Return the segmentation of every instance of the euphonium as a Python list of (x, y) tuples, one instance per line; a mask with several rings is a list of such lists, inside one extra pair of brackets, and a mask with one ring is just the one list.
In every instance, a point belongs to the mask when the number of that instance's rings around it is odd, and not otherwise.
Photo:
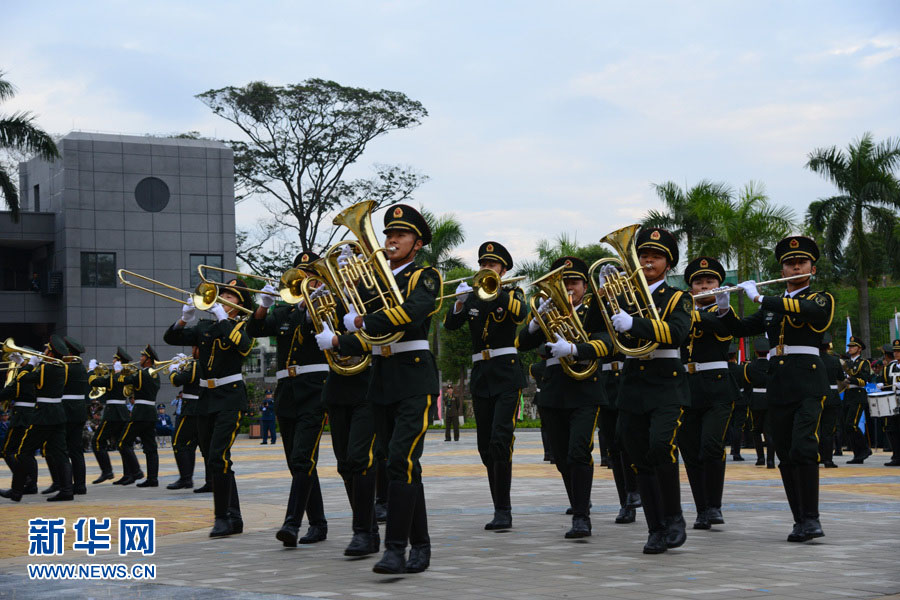
[[(532, 314), (549, 342), (555, 342), (557, 333), (567, 341), (573, 343), (586, 343), (590, 339), (572, 305), (563, 281), (564, 265), (531, 282), (541, 291), (530, 298), (530, 305)], [(591, 376), (598, 368), (598, 360), (583, 361), (579, 362), (576, 357), (569, 356), (560, 359), (560, 365), (569, 376), (577, 380), (584, 380)], [(550, 297), (553, 307), (541, 315), (538, 309), (541, 301)]]
[[(588, 278), (607, 328), (616, 350), (630, 357), (646, 356), (658, 347), (658, 342), (642, 340), (617, 332), (613, 326), (611, 319), (612, 314), (625, 310), (633, 316), (659, 320), (659, 316), (642, 268), (639, 262), (634, 240), (640, 225), (635, 224), (618, 229), (603, 237), (600, 241), (611, 245), (620, 258), (602, 258), (593, 263), (589, 269)], [(621, 271), (614, 275), (607, 276), (603, 285), (598, 287), (594, 274), (595, 270), (607, 264), (616, 266)]]
[[(347, 227), (357, 240), (346, 240), (331, 247), (324, 255), (328, 256), (341, 246), (349, 245), (351, 253), (344, 256), (343, 264), (338, 264), (336, 256), (333, 267), (329, 259), (328, 263), (336, 287), (331, 288), (334, 293), (340, 294), (348, 309), (352, 306), (359, 315), (369, 314), (382, 310), (400, 306), (404, 300), (385, 255), (385, 249), (379, 245), (371, 222), (371, 212), (376, 202), (368, 200), (354, 204), (343, 211), (332, 221), (336, 225)], [(359, 334), (371, 345), (386, 345), (398, 341), (403, 335), (403, 331), (375, 337), (360, 329)], [(360, 285), (371, 294), (370, 300), (363, 300), (356, 286)]]
[[(304, 276), (300, 284), (300, 293), (306, 305), (310, 319), (317, 334), (323, 332), (325, 322), (335, 333), (342, 330), (340, 319), (338, 318), (336, 298), (340, 298), (346, 307), (346, 300), (337, 292), (338, 288), (333, 276), (336, 265), (331, 265), (328, 261), (334, 259), (334, 253), (330, 251), (323, 257), (309, 264), (307, 268), (313, 269), (318, 274)], [(331, 350), (324, 350), (326, 359), (331, 369), (337, 373), (346, 376), (353, 375), (363, 372), (369, 365), (371, 361), (371, 355), (362, 356), (342, 356)], [(319, 281), (321, 286), (313, 289), (311, 285), (313, 281)]]

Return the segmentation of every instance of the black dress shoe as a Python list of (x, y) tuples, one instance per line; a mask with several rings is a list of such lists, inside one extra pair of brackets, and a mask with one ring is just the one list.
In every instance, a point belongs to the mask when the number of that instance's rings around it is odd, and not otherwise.
[(722, 513), (721, 508), (711, 507), (707, 510), (707, 514), (709, 522), (714, 525), (719, 524), (724, 524), (725, 522)]
[(406, 573), (419, 573), (427, 570), (430, 565), (431, 547), (429, 543), (418, 545), (412, 545), (409, 553), (409, 557), (406, 563)]
[(802, 524), (804, 531), (806, 532), (810, 539), (822, 537), (825, 535), (822, 529), (819, 519), (807, 518)]
[(86, 487), (83, 485), (79, 486), (74, 486), (73, 491), (74, 495), (86, 495)]
[(327, 537), (327, 525), (310, 525), (305, 535), (297, 541), (301, 544), (310, 544), (324, 541)]
[(755, 466), (764, 466), (766, 463), (765, 459), (763, 458), (758, 458), (755, 464)]
[(591, 536), (591, 523), (589, 517), (573, 517), (572, 528), (565, 533), (565, 539), (574, 539), (587, 537)]
[(686, 524), (682, 515), (680, 514), (674, 517), (667, 517), (666, 521), (667, 529), (665, 537), (668, 547), (673, 548), (680, 547), (686, 540)]
[(863, 464), (865, 459), (864, 457), (858, 457), (855, 457), (847, 462), (846, 464)]
[(809, 535), (804, 526), (804, 523), (795, 523), (793, 527), (792, 532), (788, 535), (787, 540), (789, 542), (805, 542), (812, 539)]
[(380, 537), (378, 533), (362, 532), (354, 533), (350, 543), (344, 551), (344, 556), (364, 556), (376, 553), (380, 550)]
[(766, 466), (767, 469), (775, 469), (775, 465), (774, 460), (770, 461), (767, 461)]
[(267, 445), (267, 443), (268, 442), (264, 441), (259, 444), (261, 445)]
[(737, 462), (741, 462), (746, 460), (739, 454), (735, 454), (737, 455), (733, 455), (733, 461)]
[(648, 540), (643, 549), (643, 554), (658, 554), (666, 552), (668, 548), (668, 545), (665, 538), (665, 532), (651, 532), (649, 535)]
[(386, 522), (387, 518), (387, 503), (375, 503), (375, 514), (376, 522), (381, 523)]
[(125, 474), (119, 479), (113, 482), (113, 485), (128, 485), (134, 483), (135, 479), (129, 475)]
[(642, 506), (642, 502), (641, 497), (639, 492), (627, 492), (626, 497), (625, 506), (629, 508), (638, 508)]
[(8, 489), (6, 490), (0, 490), (0, 497), (7, 498), (16, 502), (20, 502), (22, 497), (22, 493), (12, 489)]
[(708, 510), (703, 510), (698, 512), (695, 521), (693, 525), (693, 529), (702, 530), (708, 530), (712, 527), (709, 518), (709, 514)]
[(884, 466), (900, 466), (900, 459), (893, 459), (884, 464), (886, 465)]
[(508, 529), (512, 528), (511, 510), (495, 510), (493, 520), (484, 526), (484, 530), (493, 530)]
[(390, 547), (386, 547), (385, 551), (382, 557), (373, 567), (373, 572), (381, 574), (402, 574), (406, 572), (406, 562), (404, 554), (404, 550), (392, 544)]
[(24, 487), (22, 494), (25, 495), (33, 495), (38, 493), (37, 485), (33, 483)]
[(196, 493), (212, 493), (212, 488), (210, 484), (209, 483), (205, 483), (204, 485), (199, 488), (194, 489), (193, 492)]
[(159, 485), (158, 480), (154, 479), (147, 479), (142, 482), (137, 484), (136, 487), (144, 488), (153, 487), (158, 487)]
[(276, 534), (276, 539), (282, 542), (284, 547), (296, 547), (298, 544), (298, 539), (299, 531), (297, 527), (291, 525), (285, 524), (279, 530)]
[(91, 484), (98, 484), (108, 480), (114, 479), (114, 475), (111, 471), (106, 473), (103, 473), (96, 479)]
[(636, 516), (636, 511), (634, 508), (626, 507), (621, 507), (615, 519), (615, 523), (620, 524), (626, 524), (635, 522)]
[(46, 500), (49, 502), (66, 501), (70, 501), (74, 500), (74, 495), (61, 492), (56, 495), (48, 497)]
[(41, 494), (44, 495), (59, 492), (60, 488), (59, 487), (55, 482), (51, 486), (41, 491)]
[(836, 464), (832, 461), (827, 461), (823, 463), (824, 468), (838, 468), (838, 465)]
[(180, 479), (166, 486), (166, 489), (172, 490), (183, 489), (189, 489), (193, 487), (193, 482), (190, 480), (182, 480)]
[(243, 532), (243, 522), (241, 517), (228, 516), (228, 520), (232, 530), (232, 534), (239, 534)]
[(234, 533), (229, 520), (224, 518), (216, 518), (212, 529), (209, 534), (211, 538), (228, 536)]

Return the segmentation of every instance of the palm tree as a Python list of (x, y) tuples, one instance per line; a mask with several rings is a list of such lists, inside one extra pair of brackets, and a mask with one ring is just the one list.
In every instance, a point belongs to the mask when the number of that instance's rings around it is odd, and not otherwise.
[(836, 263), (844, 254), (853, 255), (860, 304), (859, 311), (861, 335), (866, 345), (870, 344), (869, 300), (868, 289), (871, 266), (874, 262), (873, 250), (866, 233), (871, 232), (891, 237), (896, 224), (897, 212), (900, 207), (900, 184), (895, 173), (900, 161), (900, 139), (888, 139), (878, 144), (873, 141), (871, 133), (866, 132), (860, 139), (850, 143), (846, 151), (840, 150), (835, 146), (816, 149), (808, 155), (807, 168), (831, 181), (841, 194), (812, 202), (807, 210), (807, 220), (812, 230), (824, 235), (824, 252)]
[[(794, 214), (790, 209), (771, 205), (761, 183), (751, 181), (743, 187), (736, 202), (729, 199), (710, 202), (701, 207), (696, 214), (710, 225), (716, 235), (705, 238), (696, 244), (696, 254), (690, 254), (686, 257), (690, 260), (700, 255), (719, 257), (729, 264), (736, 267), (738, 280), (743, 281), (761, 271), (775, 244), (793, 229)], [(743, 317), (743, 295), (738, 295), (738, 312)]]
[(711, 204), (730, 201), (732, 194), (731, 189), (724, 183), (703, 180), (685, 191), (675, 183), (670, 181), (663, 184), (652, 184), (654, 189), (667, 208), (668, 212), (651, 210), (642, 222), (643, 226), (662, 227), (671, 231), (678, 242), (686, 244), (687, 256), (695, 256), (696, 244), (716, 234), (710, 223), (698, 214)]
[[(17, 112), (10, 115), (0, 115), (0, 150), (15, 150), (30, 154), (36, 155), (46, 160), (51, 160), (59, 158), (59, 152), (53, 140), (47, 133), (33, 125), (34, 116), (27, 112)], [(14, 222), (18, 222), (19, 216), (19, 194), (10, 174), (4, 166), (0, 164), (0, 189)], [(5, 72), (0, 71), (0, 102), (14, 96), (15, 90), (14, 86), (4, 79)]]
[(528, 281), (532, 281), (548, 272), (553, 261), (564, 256), (579, 256), (579, 249), (576, 239), (563, 232), (554, 241), (540, 240), (535, 249), (537, 259), (522, 261), (516, 269), (516, 274), (526, 276)]

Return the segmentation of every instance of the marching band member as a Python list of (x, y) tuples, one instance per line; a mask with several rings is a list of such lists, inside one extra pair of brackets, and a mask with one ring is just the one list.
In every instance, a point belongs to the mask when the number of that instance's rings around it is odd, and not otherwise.
[(767, 380), (769, 365), (768, 353), (770, 348), (768, 341), (765, 337), (758, 337), (753, 340), (753, 346), (755, 358), (744, 365), (743, 372), (744, 379), (751, 391), (750, 396), (750, 412), (753, 438), (757, 457), (756, 466), (765, 466), (769, 469), (774, 469), (774, 448), (768, 419)]
[[(805, 275), (810, 276), (786, 282), (787, 290), (784, 296), (760, 295), (754, 281), (741, 282), (739, 286), (753, 302), (760, 304), (760, 310), (740, 320), (732, 311), (722, 312), (722, 318), (733, 335), (744, 337), (765, 333), (770, 341), (777, 344), (769, 353), (770, 362), (767, 386), (768, 418), (786, 495), (794, 518), (794, 527), (787, 539), (791, 542), (801, 542), (824, 536), (819, 519), (818, 503), (819, 495), (818, 444), (816, 437), (817, 426), (828, 391), (827, 374), (819, 352), (823, 334), (833, 321), (834, 299), (825, 291), (813, 292), (810, 287), (811, 276), (815, 274), (820, 251), (814, 240), (801, 236), (790, 236), (781, 240), (775, 247), (776, 258), (782, 266), (782, 276)], [(716, 298), (719, 304), (727, 293), (722, 293)]]
[[(15, 455), (24, 434), (33, 423), (36, 410), (36, 391), (34, 382), (21, 380), (17, 375), (0, 392), (0, 404), (6, 406), (11, 403), (12, 416), (9, 422), (9, 429), (2, 450), (2, 455), (11, 472), (15, 473), (16, 465)], [(37, 464), (35, 460), (30, 466), (31, 472), (27, 473), (22, 493), (28, 495), (37, 493)], [(10, 356), (10, 362), (16, 362), (17, 368), (29, 362), (20, 354), (13, 352)], [(32, 350), (26, 346), (25, 350)]]
[[(895, 386), (895, 382), (900, 378), (900, 339), (894, 339), (891, 345), (885, 347), (885, 349), (891, 348), (893, 360), (889, 360), (885, 359), (880, 378), (877, 383), (879, 390), (888, 390), (893, 389), (896, 394), (900, 392)], [(892, 457), (884, 466), (900, 466), (900, 415), (896, 415), (887, 417), (885, 429), (891, 444), (892, 452)]]
[[(113, 442), (117, 447), (126, 426), (130, 419), (130, 414), (127, 407), (124, 392), (124, 382), (118, 380), (119, 373), (123, 368), (122, 364), (131, 362), (132, 358), (120, 345), (113, 357), (113, 364), (107, 375), (101, 376), (96, 373), (97, 363), (93, 358), (89, 365), (89, 383), (92, 387), (105, 389), (105, 393), (100, 397), (104, 407), (100, 425), (94, 434), (91, 443), (94, 454), (101, 469), (101, 475), (91, 483), (98, 484), (114, 478), (108, 451), (108, 445)], [(139, 472), (132, 473), (128, 470), (132, 465), (120, 447), (119, 451), (124, 471), (123, 477), (113, 483), (118, 485), (132, 483), (144, 475)]]
[(69, 354), (65, 358), (68, 365), (67, 378), (62, 398), (64, 409), (66, 413), (66, 446), (73, 473), (73, 490), (75, 495), (86, 495), (86, 468), (84, 456), (83, 434), (85, 423), (89, 419), (87, 399), (91, 388), (88, 382), (88, 374), (84, 364), (79, 358), (86, 350), (77, 339), (66, 335), (63, 339), (69, 350)]
[(195, 344), (192, 348), (191, 359), (181, 364), (173, 363), (168, 368), (170, 382), (177, 387), (182, 387), (182, 405), (181, 416), (172, 443), (173, 451), (179, 473), (179, 479), (165, 487), (169, 489), (189, 489), (193, 487), (193, 475), (197, 448), (200, 447), (205, 469), (205, 486), (211, 488), (211, 478), (207, 463), (207, 448), (199, 445), (199, 424), (200, 416), (206, 413), (206, 404), (201, 387), (197, 359), (199, 355), (199, 349)]
[(746, 425), (749, 419), (749, 408), (752, 391), (743, 375), (743, 370), (745, 363), (738, 363), (738, 347), (733, 341), (728, 351), (729, 370), (740, 391), (732, 412), (731, 431), (731, 450), (732, 460), (738, 462), (746, 460), (741, 455)]
[[(427, 339), (432, 317), (439, 308), (438, 298), (442, 292), (441, 276), (435, 268), (417, 266), (413, 260), (420, 249), (431, 242), (431, 231), (423, 216), (409, 205), (397, 204), (387, 209), (384, 216), (385, 249), (389, 265), (404, 300), (401, 305), (362, 316), (350, 311), (343, 318), (348, 333), (336, 337), (328, 327), (317, 336), (320, 349), (335, 349), (341, 355), (361, 355), (370, 350), (373, 356), (368, 396), (372, 404), (376, 423), (376, 435), (387, 454), (389, 482), (384, 554), (372, 570), (377, 573), (390, 574), (423, 572), (430, 566), (431, 548), (420, 462), (431, 405), (439, 391), (437, 367)], [(359, 334), (359, 329), (376, 336), (403, 331), (401, 340), (389, 345), (371, 347)], [(411, 547), (408, 561), (405, 556), (407, 540)], [(359, 286), (360, 293), (365, 294), (364, 286)]]
[[(238, 309), (217, 303), (210, 310), (216, 320), (204, 319), (189, 327), (185, 325), (194, 318), (196, 308), (188, 301), (182, 309), (182, 317), (165, 331), (164, 341), (170, 345), (199, 347), (200, 383), (208, 403), (208, 414), (201, 420), (200, 442), (207, 447), (213, 488), (215, 521), (209, 537), (219, 537), (242, 533), (243, 524), (231, 457), (231, 448), (240, 429), (241, 419), (247, 408), (247, 396), (241, 369), (242, 362), (252, 349), (253, 341), (244, 329), (246, 321), (237, 319)], [(219, 288), (220, 299), (254, 310), (254, 306), (250, 295), (231, 286), (247, 287), (241, 279), (235, 279)]]
[(866, 458), (872, 454), (866, 435), (858, 425), (862, 416), (869, 423), (868, 397), (865, 387), (871, 376), (871, 365), (869, 360), (862, 358), (862, 351), (867, 348), (860, 338), (851, 336), (847, 346), (847, 353), (850, 357), (844, 366), (846, 373), (845, 382), (849, 385), (844, 393), (844, 400), (847, 418), (845, 428), (849, 436), (849, 445), (855, 455), (846, 464), (863, 464)]
[[(712, 525), (724, 523), (721, 507), (726, 465), (725, 439), (729, 422), (740, 391), (728, 368), (728, 353), (732, 338), (725, 324), (717, 315), (718, 310), (729, 311), (728, 296), (723, 296), (724, 306), (717, 306), (715, 297), (710, 295), (695, 300), (691, 326), (686, 345), (687, 370), (691, 396), (689, 407), (685, 409), (677, 438), (679, 449), (683, 457), (697, 513), (694, 529), (710, 529)], [(715, 258), (699, 257), (689, 263), (684, 274), (685, 281), (694, 295), (720, 287), (725, 277), (725, 269)]]
[[(259, 294), (259, 306), (247, 325), (247, 334), (253, 337), (275, 337), (277, 352), (277, 383), (275, 391), (275, 412), (282, 438), (285, 456), (292, 478), (284, 522), (275, 537), (286, 547), (296, 547), (298, 543), (308, 544), (326, 540), (327, 526), (316, 465), (318, 460), (319, 443), (326, 421), (322, 392), (329, 368), (323, 353), (317, 346), (314, 330), (304, 302), (274, 306), (275, 297), (270, 294)], [(319, 258), (315, 253), (307, 252), (296, 255), (292, 267), (302, 269), (312, 276), (316, 272), (308, 266)], [(308, 515), (309, 527), (307, 534), (298, 540), (299, 529), (304, 513)], [(262, 291), (275, 292), (275, 288), (267, 284)]]
[(131, 464), (125, 471), (132, 473), (140, 473), (140, 466), (134, 451), (134, 440), (139, 437), (147, 466), (146, 480), (137, 484), (137, 487), (158, 487), (158, 479), (159, 461), (155, 429), (157, 419), (156, 412), (156, 399), (160, 386), (158, 375), (151, 372), (151, 368), (158, 359), (158, 355), (149, 344), (141, 352), (139, 360), (140, 369), (129, 375), (119, 375), (118, 379), (133, 389), (134, 404), (131, 413), (130, 419), (118, 444), (119, 449)]
[(820, 348), (820, 354), (825, 365), (829, 387), (828, 394), (824, 404), (818, 430), (820, 462), (827, 468), (838, 468), (833, 461), (834, 441), (835, 430), (838, 425), (841, 408), (841, 401), (838, 390), (838, 383), (844, 379), (845, 375), (839, 358), (831, 353), (831, 337), (830, 333), (824, 333)]
[[(525, 386), (524, 374), (515, 344), (517, 326), (523, 322), (526, 312), (524, 294), (520, 288), (500, 289), (496, 298), (490, 301), (481, 300), (470, 285), (464, 281), (458, 285), (456, 302), (445, 318), (444, 327), (448, 330), (457, 330), (467, 322), (472, 342), (473, 364), (470, 385), (476, 422), (478, 453), (487, 471), (488, 481), (494, 506), (494, 519), (485, 525), (486, 530), (508, 529), (512, 526), (510, 493), (513, 450), (520, 392)], [(507, 249), (499, 242), (489, 241), (481, 244), (478, 251), (478, 264), (481, 269), (490, 269), (501, 278), (513, 267), (513, 260)]]

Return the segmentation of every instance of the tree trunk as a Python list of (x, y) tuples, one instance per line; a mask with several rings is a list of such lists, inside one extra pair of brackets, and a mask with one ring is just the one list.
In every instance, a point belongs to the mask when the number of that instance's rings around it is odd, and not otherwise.
[(865, 345), (870, 356), (871, 356), (870, 317), (868, 283), (867, 278), (864, 274), (860, 274), (858, 279), (859, 299), (859, 316), (861, 337)]

